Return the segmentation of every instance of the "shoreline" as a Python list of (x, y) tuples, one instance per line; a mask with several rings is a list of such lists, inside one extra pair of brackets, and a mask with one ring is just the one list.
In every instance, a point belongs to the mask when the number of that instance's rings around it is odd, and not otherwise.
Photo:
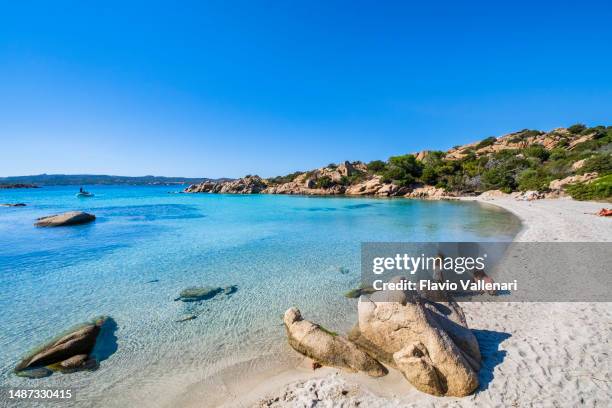
[[(469, 325), (476, 333), (484, 356), (484, 363), (480, 374), (481, 386), (475, 394), (464, 398), (436, 397), (422, 393), (411, 387), (395, 369), (383, 378), (371, 378), (363, 374), (346, 372), (327, 366), (313, 371), (305, 357), (299, 356), (301, 363), (294, 367), (261, 372), (239, 381), (231, 381), (236, 378), (231, 368), (222, 376), (229, 381), (215, 379), (214, 383), (223, 382), (227, 396), (214, 401), (208, 400), (211, 406), (229, 407), (266, 406), (280, 407), (305, 406), (318, 402), (330, 407), (340, 404), (378, 407), (435, 405), (440, 406), (518, 405), (549, 402), (594, 405), (604, 402), (609, 395), (610, 370), (605, 358), (612, 315), (612, 303), (463, 303)], [(568, 199), (547, 199), (531, 201), (518, 201), (510, 197), (481, 198), (460, 196), (459, 200), (475, 202), (484, 206), (492, 205), (510, 212), (521, 221), (521, 228), (513, 240), (517, 242), (609, 242), (612, 238), (612, 220), (595, 216), (596, 212), (606, 204)], [(195, 383), (177, 402), (186, 407), (202, 406), (201, 396), (207, 394), (208, 387)]]
[(458, 200), (476, 202), (482, 205), (493, 205), (512, 213), (521, 221), (522, 227), (513, 240), (517, 242), (607, 242), (612, 241), (612, 220), (596, 216), (597, 211), (609, 204), (592, 201), (577, 201), (570, 198), (542, 199), (530, 201), (516, 200), (510, 197), (481, 198), (477, 197), (462, 197)]

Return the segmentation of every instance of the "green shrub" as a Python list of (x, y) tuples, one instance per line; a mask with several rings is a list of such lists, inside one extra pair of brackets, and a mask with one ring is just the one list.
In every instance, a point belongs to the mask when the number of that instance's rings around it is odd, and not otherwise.
[(581, 134), (584, 135), (588, 135), (593, 134), (594, 136), (593, 137), (594, 139), (598, 139), (606, 136), (607, 132), (607, 130), (605, 126), (596, 126), (594, 127), (588, 128), (582, 131)]
[(269, 182), (274, 185), (287, 183), (292, 181), (298, 176), (305, 173), (299, 171), (283, 176), (279, 176), (268, 179)]
[(545, 149), (542, 145), (537, 144), (533, 144), (533, 145), (527, 147), (522, 150), (523, 154), (528, 157), (533, 157), (538, 159), (542, 161), (546, 161), (549, 157), (550, 155), (549, 151)]
[(384, 171), (386, 167), (386, 163), (380, 160), (372, 160), (374, 161), (370, 161), (367, 165), (367, 170), (370, 172), (374, 173), (378, 173)]
[(406, 154), (406, 155), (390, 157), (386, 169), (382, 172), (383, 180), (392, 181), (397, 185), (403, 186), (407, 186), (415, 182), (416, 178), (421, 176), (423, 165), (417, 161), (414, 155), (410, 154)]
[(597, 179), (590, 183), (579, 183), (566, 186), (566, 190), (571, 197), (578, 200), (605, 200), (610, 201), (612, 198), (612, 174), (605, 176)]
[(430, 185), (435, 185), (438, 181), (438, 175), (434, 166), (425, 166), (422, 172), (421, 178), (420, 178), (423, 183)]
[(587, 128), (584, 124), (578, 123), (567, 128), (568, 131), (573, 134), (579, 134), (583, 131), (587, 129)]
[(550, 151), (549, 158), (549, 159), (554, 161), (556, 160), (560, 160), (565, 159), (568, 155), (567, 151), (565, 149), (558, 147), (556, 147)]
[(446, 155), (446, 152), (440, 151), (431, 151), (423, 158), (422, 163), (423, 163), (427, 165), (428, 164), (440, 163)]
[(567, 138), (561, 138), (558, 143), (557, 146), (560, 147), (565, 147), (569, 146), (569, 142)]
[(485, 171), (482, 175), (483, 190), (499, 189), (503, 191), (512, 191), (516, 188), (516, 183), (512, 174), (508, 172), (501, 168), (493, 168)]
[(546, 191), (552, 179), (544, 170), (540, 168), (541, 169), (528, 169), (524, 171), (519, 175), (518, 180), (518, 189), (522, 191), (534, 190), (539, 191)]
[(484, 139), (475, 146), (475, 148), (476, 150), (492, 145), (496, 142), (497, 138), (493, 136), (492, 136)]
[(601, 176), (612, 172), (612, 153), (598, 153), (585, 161), (584, 165), (581, 169), (581, 172), (598, 172)]
[(316, 180), (315, 185), (316, 188), (322, 188), (324, 189), (332, 187), (335, 184), (329, 176), (322, 176)]

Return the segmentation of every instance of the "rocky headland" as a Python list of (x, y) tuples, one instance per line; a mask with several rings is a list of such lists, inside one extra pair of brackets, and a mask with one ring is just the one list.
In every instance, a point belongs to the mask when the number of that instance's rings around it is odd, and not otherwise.
[(547, 132), (526, 129), (498, 137), (489, 137), (477, 142), (455, 147), (446, 151), (427, 151), (391, 157), (386, 161), (376, 160), (368, 163), (347, 161), (307, 171), (271, 178), (262, 178), (256, 175), (249, 175), (236, 180), (208, 181), (188, 186), (183, 192), (190, 193), (255, 194), (339, 195), (354, 196), (401, 197), (425, 199), (451, 199), (461, 196), (476, 196), (489, 191), (498, 191), (504, 194), (513, 194), (516, 199), (525, 200), (571, 196), (579, 200), (590, 199), (610, 199), (612, 195), (612, 127), (598, 126), (589, 128), (580, 124), (566, 128), (558, 128)]

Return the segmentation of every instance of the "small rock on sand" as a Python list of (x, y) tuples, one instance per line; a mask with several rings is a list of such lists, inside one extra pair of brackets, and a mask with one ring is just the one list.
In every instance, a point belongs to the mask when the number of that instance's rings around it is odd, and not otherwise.
[(285, 312), (284, 321), (290, 346), (300, 353), (324, 365), (342, 368), (352, 371), (362, 371), (373, 377), (383, 376), (388, 372), (382, 365), (346, 338), (330, 332), (311, 322), (303, 319), (298, 309), (290, 308)]

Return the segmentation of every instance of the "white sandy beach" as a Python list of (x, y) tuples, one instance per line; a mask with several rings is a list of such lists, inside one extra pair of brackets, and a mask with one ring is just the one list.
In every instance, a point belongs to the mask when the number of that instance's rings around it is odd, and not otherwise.
[[(480, 374), (481, 387), (474, 395), (464, 398), (434, 397), (417, 391), (394, 369), (384, 378), (374, 379), (362, 374), (352, 374), (326, 367), (314, 371), (309, 368), (306, 359), (302, 365), (288, 370), (251, 378), (248, 382), (232, 383), (231, 378), (222, 381), (225, 385), (222, 406), (231, 407), (262, 406), (287, 407), (337, 406), (350, 407), (354, 406), (383, 407), (391, 406), (414, 407), (530, 406), (539, 407), (577, 406), (596, 407), (608, 406), (612, 396), (612, 363), (610, 354), (612, 335), (612, 303), (463, 303), (463, 307), (471, 329), (477, 334), (483, 357), (483, 367)], [(563, 199), (526, 202), (507, 198), (481, 199), (468, 198), (489, 205), (496, 205), (511, 211), (521, 219), (523, 226), (515, 241), (534, 242), (607, 242), (612, 241), (612, 220), (593, 215), (606, 204)], [(185, 395), (180, 404), (188, 406), (202, 406), (203, 400)]]

